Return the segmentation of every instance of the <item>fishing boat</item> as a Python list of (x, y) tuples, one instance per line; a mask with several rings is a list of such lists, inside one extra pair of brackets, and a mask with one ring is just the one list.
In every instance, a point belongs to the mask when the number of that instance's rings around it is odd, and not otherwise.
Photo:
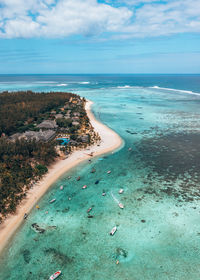
[(63, 185), (61, 185), (60, 188), (60, 190), (63, 190)]
[(107, 170), (107, 174), (110, 174), (111, 173), (110, 169), (108, 172)]
[(117, 229), (116, 225), (115, 228), (114, 226), (110, 233), (110, 235), (112, 235), (113, 236), (117, 230)]
[(84, 189), (88, 188), (87, 187), (87, 185), (85, 185), (81, 188)]
[(122, 190), (121, 188), (118, 193), (121, 194), (124, 192), (123, 188)]
[(122, 210), (124, 207), (125, 206), (121, 203), (119, 203), (118, 205)]
[(103, 191), (102, 196), (106, 196), (106, 193), (104, 192)]
[(52, 203), (56, 201), (55, 197), (54, 199), (53, 199), (49, 202)]
[(61, 275), (61, 271), (58, 271), (56, 272), (49, 277), (49, 280), (53, 280), (57, 278)]

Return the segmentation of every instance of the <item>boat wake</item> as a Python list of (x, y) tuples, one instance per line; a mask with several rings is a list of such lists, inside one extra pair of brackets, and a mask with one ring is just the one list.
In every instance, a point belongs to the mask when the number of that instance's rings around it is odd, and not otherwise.
[(119, 205), (120, 202), (113, 194), (111, 190), (111, 195), (114, 201)]

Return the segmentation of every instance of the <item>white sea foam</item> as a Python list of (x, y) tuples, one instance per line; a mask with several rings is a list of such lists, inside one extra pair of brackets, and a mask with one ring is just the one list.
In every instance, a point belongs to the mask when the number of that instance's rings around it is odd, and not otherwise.
[(131, 88), (131, 86), (130, 85), (126, 85), (124, 86), (119, 86), (116, 88), (122, 89)]
[(33, 83), (40, 84), (57, 84), (57, 82), (53, 81), (36, 81)]
[(79, 82), (79, 84), (90, 84), (90, 82), (86, 81), (84, 82)]
[(148, 87), (154, 89), (158, 89), (159, 91), (159, 89), (163, 90), (172, 91), (183, 93), (192, 94), (193, 95), (200, 96), (200, 93), (192, 92), (194, 91), (183, 90), (168, 88), (167, 88), (156, 86), (152, 86), (154, 87)]
[(63, 84), (59, 84), (56, 86), (60, 87), (63, 87), (69, 85), (64, 83)]

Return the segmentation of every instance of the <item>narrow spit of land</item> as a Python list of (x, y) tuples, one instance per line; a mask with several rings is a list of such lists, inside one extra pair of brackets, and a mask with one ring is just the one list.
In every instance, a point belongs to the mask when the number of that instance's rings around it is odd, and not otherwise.
[(9, 215), (0, 227), (0, 253), (4, 249), (10, 238), (11, 238), (23, 221), (24, 215), (25, 213), (29, 213), (33, 207), (37, 204), (38, 200), (43, 196), (51, 185), (61, 176), (69, 170), (84, 161), (91, 158), (90, 154), (92, 153), (94, 157), (98, 156), (102, 154), (108, 153), (118, 148), (122, 145), (122, 140), (119, 135), (96, 119), (91, 110), (92, 102), (88, 100), (85, 108), (90, 122), (94, 128), (101, 138), (101, 142), (99, 146), (98, 145), (94, 145), (86, 149), (78, 150), (72, 153), (69, 157), (64, 160), (60, 160), (55, 163), (52, 167), (50, 167), (48, 172), (39, 183), (35, 184), (33, 188), (28, 191), (27, 196), (18, 207), (16, 213), (13, 215)]

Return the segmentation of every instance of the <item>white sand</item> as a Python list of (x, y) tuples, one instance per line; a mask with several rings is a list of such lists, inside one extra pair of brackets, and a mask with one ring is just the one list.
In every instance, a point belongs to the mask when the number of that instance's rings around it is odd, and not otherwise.
[(51, 167), (48, 172), (39, 183), (35, 184), (33, 188), (28, 191), (27, 196), (21, 203), (17, 208), (17, 212), (13, 215), (9, 215), (5, 221), (0, 225), (0, 252), (5, 247), (9, 240), (13, 235), (20, 225), (24, 220), (23, 218), (25, 213), (29, 213), (33, 207), (37, 204), (38, 200), (43, 196), (51, 185), (62, 175), (67, 171), (87, 159), (91, 159), (90, 153), (93, 152), (93, 157), (103, 154), (107, 153), (118, 148), (122, 145), (122, 140), (116, 133), (106, 126), (96, 120), (93, 114), (90, 109), (93, 102), (89, 101), (86, 104), (86, 110), (91, 123), (94, 128), (96, 132), (98, 132), (101, 138), (101, 142), (100, 146), (95, 145), (86, 150), (75, 151), (70, 157), (64, 160), (60, 160)]

